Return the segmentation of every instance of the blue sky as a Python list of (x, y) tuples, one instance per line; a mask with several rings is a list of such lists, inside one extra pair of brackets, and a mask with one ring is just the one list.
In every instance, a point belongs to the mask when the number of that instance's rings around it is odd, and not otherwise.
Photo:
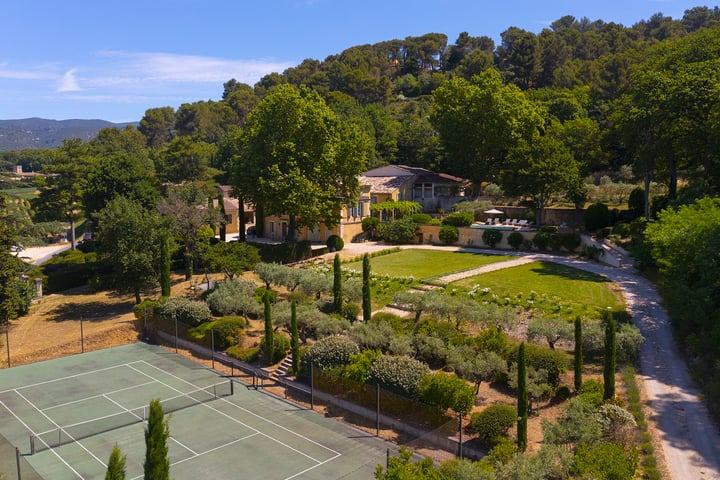
[(511, 0), (496, 2), (476, 0), (265, 0), (37, 0), (29, 2), (7, 1), (2, 8), (3, 26), (0, 47), (0, 119), (38, 117), (54, 119), (95, 118), (118, 122), (139, 120), (148, 108), (170, 106), (177, 109), (181, 104), (202, 100), (219, 100), (224, 82), (232, 78), (252, 85), (268, 72), (281, 72), (307, 58), (322, 60), (349, 47), (434, 32), (446, 34), (451, 45), (463, 30), (474, 36), (487, 35), (499, 42), (500, 33), (512, 25), (537, 33), (564, 14), (631, 25), (658, 12), (679, 19), (686, 9), (707, 3), (683, 0)]

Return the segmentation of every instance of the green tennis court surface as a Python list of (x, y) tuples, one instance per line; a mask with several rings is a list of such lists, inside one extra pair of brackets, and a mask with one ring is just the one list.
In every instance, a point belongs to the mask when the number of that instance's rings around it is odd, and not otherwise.
[(19, 447), (22, 457), (40, 477), (49, 480), (104, 478), (108, 458), (116, 442), (127, 457), (127, 479), (142, 479), (145, 450), (144, 436), (146, 408), (151, 399), (158, 398), (169, 413), (169, 452), (171, 478), (176, 480), (248, 478), (263, 479), (370, 479), (378, 463), (384, 465), (389, 444), (360, 431), (237, 382), (231, 388), (230, 381), (205, 367), (161, 348), (139, 343), (0, 371), (0, 433), (13, 445)]

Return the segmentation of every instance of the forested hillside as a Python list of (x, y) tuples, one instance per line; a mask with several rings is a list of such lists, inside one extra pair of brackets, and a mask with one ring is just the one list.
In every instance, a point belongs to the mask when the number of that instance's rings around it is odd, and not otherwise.
[(0, 120), (0, 151), (58, 147), (64, 139), (75, 138), (80, 138), (87, 141), (95, 137), (102, 128), (124, 128), (129, 124), (116, 124), (102, 120), (50, 120), (38, 118), (29, 118), (14, 120)]

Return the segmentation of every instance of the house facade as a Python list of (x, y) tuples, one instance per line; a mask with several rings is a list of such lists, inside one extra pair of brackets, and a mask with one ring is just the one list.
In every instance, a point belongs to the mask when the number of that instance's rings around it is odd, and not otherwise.
[[(453, 204), (465, 198), (463, 193), (470, 185), (469, 181), (448, 175), (440, 174), (421, 168), (398, 165), (389, 165), (364, 172), (359, 178), (359, 196), (357, 201), (343, 206), (338, 224), (332, 228), (322, 224), (311, 229), (301, 228), (296, 237), (299, 240), (308, 240), (315, 243), (325, 242), (331, 235), (338, 235), (347, 243), (362, 233), (362, 220), (371, 215), (370, 205), (391, 201), (417, 201), (426, 213), (436, 213), (442, 210), (450, 210)], [(288, 216), (269, 216), (263, 219), (265, 238), (276, 241), (283, 241), (287, 238)]]

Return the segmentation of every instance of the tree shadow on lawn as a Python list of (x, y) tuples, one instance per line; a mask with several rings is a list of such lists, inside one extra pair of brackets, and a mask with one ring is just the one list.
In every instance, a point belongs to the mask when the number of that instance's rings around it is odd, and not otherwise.
[(93, 301), (81, 304), (71, 303), (66, 303), (59, 305), (49, 312), (50, 320), (58, 322), (69, 320), (75, 321), (80, 319), (93, 322), (106, 320), (108, 318), (123, 315), (132, 311), (132, 302), (130, 301), (119, 303), (109, 303), (98, 301)]
[(530, 271), (542, 276), (555, 276), (564, 278), (570, 280), (575, 280), (600, 283), (611, 283), (611, 280), (606, 277), (590, 272), (549, 262), (540, 262), (539, 266), (531, 268)]

